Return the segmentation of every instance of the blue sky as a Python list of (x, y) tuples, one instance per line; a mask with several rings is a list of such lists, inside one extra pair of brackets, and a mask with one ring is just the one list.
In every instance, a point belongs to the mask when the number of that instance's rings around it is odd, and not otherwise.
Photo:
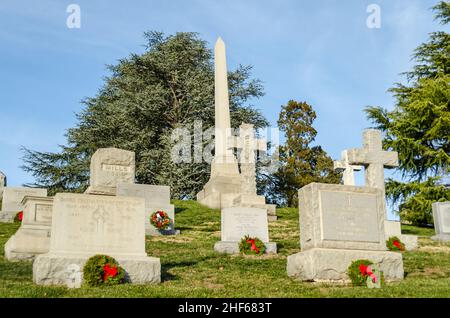
[[(414, 49), (428, 38), (428, 33), (443, 28), (434, 21), (430, 8), (438, 1), (412, 0), (359, 0), (273, 1), (251, 0), (215, 1), (209, 0), (134, 1), (126, 2), (114, 0), (67, 1), (45, 0), (35, 1), (1, 0), (0, 5), (0, 170), (6, 173), (10, 186), (33, 181), (32, 177), (20, 169), (21, 157), (20, 146), (42, 151), (56, 151), (57, 145), (65, 143), (65, 131), (76, 123), (75, 114), (82, 109), (80, 102), (84, 97), (93, 96), (103, 84), (102, 80), (108, 73), (104, 64), (112, 64), (133, 52), (142, 52), (144, 41), (142, 35), (145, 30), (158, 30), (169, 34), (179, 31), (194, 31), (210, 43), (211, 49), (218, 35), (226, 42), (229, 68), (233, 68), (240, 64), (253, 64), (255, 76), (264, 82), (266, 96), (253, 102), (275, 126), (281, 105), (292, 99), (311, 103), (319, 116), (315, 124), (318, 131), (317, 141), (334, 158), (338, 158), (341, 150), (361, 146), (362, 130), (370, 126), (362, 110), (367, 105), (381, 105), (391, 109), (393, 101), (387, 90), (395, 82), (402, 80), (399, 74), (411, 67), (410, 57)], [(67, 7), (72, 2), (81, 7), (81, 29), (70, 29), (66, 27)], [(369, 29), (366, 24), (367, 8), (372, 3), (381, 7), (381, 29)], [(359, 175), (358, 183), (364, 179)]]

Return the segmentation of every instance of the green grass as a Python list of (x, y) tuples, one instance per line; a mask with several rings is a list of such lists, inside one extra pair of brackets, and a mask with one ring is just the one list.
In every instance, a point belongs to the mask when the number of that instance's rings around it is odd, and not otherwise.
[(286, 272), (286, 256), (299, 252), (299, 230), (297, 209), (284, 208), (278, 210), (279, 221), (270, 223), (270, 231), (271, 241), (278, 242), (279, 254), (260, 257), (230, 256), (217, 254), (213, 250), (214, 243), (220, 239), (220, 212), (203, 207), (193, 201), (175, 201), (176, 209), (176, 227), (181, 230), (181, 236), (147, 237), (146, 247), (148, 255), (161, 258), (162, 267), (162, 283), (157, 285), (145, 285), (141, 286), (128, 284), (110, 287), (70, 289), (63, 287), (43, 287), (32, 284), (32, 262), (8, 262), (3, 255), (3, 245), (18, 228), (18, 224), (0, 224), (0, 297), (450, 297), (450, 244), (445, 245), (432, 241), (427, 237), (434, 234), (431, 229), (421, 229), (409, 226), (403, 228), (420, 235), (420, 250), (403, 253), (406, 277), (402, 282), (392, 283), (379, 290), (300, 282), (288, 278)]

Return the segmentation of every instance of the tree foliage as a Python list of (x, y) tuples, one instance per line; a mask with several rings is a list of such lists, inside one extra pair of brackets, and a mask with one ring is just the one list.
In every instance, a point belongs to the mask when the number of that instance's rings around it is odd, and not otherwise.
[[(178, 33), (168, 36), (158, 32), (148, 32), (144, 34), (147, 42), (145, 53), (141, 54), (133, 54), (108, 67), (111, 73), (96, 96), (83, 100), (84, 110), (77, 114), (77, 125), (67, 131), (67, 145), (61, 147), (61, 151), (57, 153), (42, 152), (24, 149), (24, 169), (32, 173), (36, 180), (35, 186), (48, 187), (51, 193), (69, 191), (83, 191), (87, 186), (89, 178), (89, 163), (91, 155), (100, 147), (114, 147), (134, 151), (136, 155), (136, 182), (141, 183), (170, 185), (174, 198), (193, 198), (208, 179), (209, 168), (206, 162), (175, 164), (170, 160), (171, 134), (174, 128), (182, 126), (191, 127), (195, 120), (202, 121), (203, 129), (214, 126), (214, 76), (213, 57), (207, 43), (199, 38), (196, 33)], [(263, 95), (263, 87), (259, 80), (251, 78), (252, 66), (239, 66), (229, 73), (230, 107), (232, 126), (237, 128), (241, 122), (253, 123), (258, 129), (269, 124), (259, 111), (253, 108), (249, 101)]]
[[(450, 199), (449, 189), (442, 184), (447, 182), (450, 172), (450, 34), (442, 31), (430, 33), (430, 39), (415, 50), (413, 57), (415, 64), (412, 70), (405, 73), (407, 80), (406, 84), (397, 83), (390, 90), (396, 101), (394, 109), (389, 111), (381, 107), (367, 107), (366, 112), (369, 118), (375, 123), (377, 127), (385, 132), (384, 147), (399, 152), (399, 170), (410, 183), (404, 183), (392, 180), (388, 181), (386, 190), (389, 197), (399, 204), (400, 215), (404, 219), (416, 224), (428, 224), (432, 222), (431, 211), (431, 202)], [(433, 8), (437, 17), (443, 25), (450, 21), (450, 2), (442, 1)]]
[(281, 165), (278, 171), (273, 175), (274, 187), (273, 185), (274, 192), (278, 194), (278, 203), (283, 203), (289, 206), (296, 206), (298, 203), (298, 190), (302, 187), (312, 182), (329, 183), (340, 183), (341, 175), (333, 170), (333, 161), (319, 145), (315, 146), (310, 145), (314, 142), (317, 132), (313, 126), (313, 123), (316, 118), (316, 114), (312, 107), (305, 102), (299, 102), (291, 100), (282, 107), (279, 117), (278, 124), (280, 131), (284, 133), (286, 138), (285, 145), (280, 147), (280, 161)]

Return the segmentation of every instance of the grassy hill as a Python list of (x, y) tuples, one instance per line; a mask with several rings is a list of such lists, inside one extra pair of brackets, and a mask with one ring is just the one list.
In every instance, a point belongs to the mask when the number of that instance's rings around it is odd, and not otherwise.
[(3, 247), (7, 240), (18, 229), (18, 224), (0, 224), (0, 297), (450, 297), (450, 244), (441, 244), (428, 239), (435, 232), (431, 229), (425, 229), (408, 226), (403, 227), (403, 233), (420, 235), (420, 248), (416, 251), (403, 253), (405, 274), (405, 280), (397, 283), (391, 283), (379, 290), (346, 286), (334, 286), (325, 284), (305, 283), (292, 280), (286, 275), (286, 259), (288, 255), (299, 252), (299, 236), (298, 213), (296, 209), (286, 208), (278, 210), (279, 220), (270, 224), (270, 239), (278, 244), (278, 254), (258, 257), (236, 255), (230, 256), (217, 254), (213, 250), (214, 243), (220, 239), (220, 211), (206, 208), (192, 201), (175, 201), (176, 211), (176, 227), (181, 230), (181, 236), (147, 237), (146, 246), (148, 255), (161, 258), (162, 268), (162, 283), (158, 285), (146, 285), (142, 286), (126, 284), (114, 287), (69, 289), (64, 287), (43, 287), (32, 284), (32, 262), (8, 262), (3, 255), (4, 251)]

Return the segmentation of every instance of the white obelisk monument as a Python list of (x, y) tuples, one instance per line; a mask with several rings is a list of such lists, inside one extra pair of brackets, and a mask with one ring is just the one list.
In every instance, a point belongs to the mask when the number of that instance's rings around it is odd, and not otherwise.
[(219, 37), (215, 45), (215, 153), (214, 158), (211, 164), (211, 174), (210, 179), (201, 191), (197, 195), (197, 200), (201, 203), (213, 208), (221, 208), (230, 206), (235, 198), (239, 195), (241, 186), (241, 177), (239, 173), (237, 161), (228, 142), (231, 132), (228, 85), (225, 42)]

